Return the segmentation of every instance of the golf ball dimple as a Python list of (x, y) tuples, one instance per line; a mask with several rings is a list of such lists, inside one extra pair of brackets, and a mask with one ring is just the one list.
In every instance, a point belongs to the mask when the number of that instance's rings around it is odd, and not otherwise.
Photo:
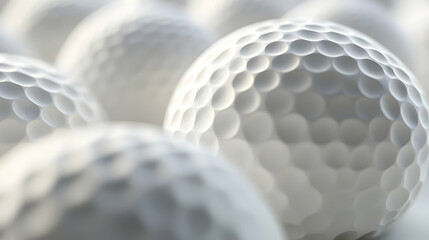
[(74, 128), (89, 123), (100, 121), (103, 115), (98, 104), (90, 92), (85, 88), (78, 84), (72, 83), (67, 79), (45, 64), (37, 61), (12, 55), (0, 54), (0, 154), (3, 154), (16, 145), (21, 142), (35, 139), (46, 134), (62, 128)]
[(215, 1), (207, 0), (190, 0), (189, 7), (188, 7), (190, 15), (206, 26), (213, 30), (221, 37), (237, 29), (247, 25), (266, 20), (280, 17), (290, 8), (300, 2), (296, 0), (219, 0)]
[(412, 201), (419, 190), (426, 173), (424, 166), (428, 153), (427, 136), (428, 118), (426, 96), (414, 77), (400, 61), (386, 49), (368, 37), (347, 27), (329, 22), (306, 20), (291, 21), (280, 19), (260, 23), (246, 27), (229, 35), (208, 49), (189, 69), (177, 87), (168, 107), (164, 128), (173, 135), (220, 153), (235, 164), (252, 179), (283, 224), (290, 239), (354, 239), (361, 236), (371, 236), (395, 220)]
[(11, 0), (5, 5), (2, 14), (2, 21), (9, 31), (23, 41), (30, 49), (35, 56), (47, 62), (54, 62), (55, 58), (63, 43), (71, 32), (79, 22), (95, 10), (113, 1), (113, 0), (41, 0), (34, 1), (22, 0)]
[[(111, 119), (116, 120), (127, 120), (148, 122), (161, 125), (169, 99), (176, 85), (188, 67), (215, 39), (212, 34), (196, 24), (175, 8), (171, 8), (163, 4), (136, 5), (131, 4), (122, 6), (113, 5), (96, 13), (78, 26), (65, 45), (59, 56), (58, 64), (75, 79), (82, 81), (94, 91)], [(93, 31), (92, 35), (85, 34)], [(106, 15), (110, 20), (106, 21)]]
[(280, 227), (256, 191), (242, 175), (225, 161), (215, 156), (181, 142), (170, 139), (152, 127), (130, 124), (116, 124), (94, 126), (56, 136), (52, 136), (31, 144), (24, 145), (5, 156), (0, 167), (0, 174), (11, 176), (0, 181), (0, 238), (18, 240), (99, 239), (107, 239), (111, 240), (132, 239), (159, 240), (163, 239), (182, 240), (210, 240), (214, 239), (257, 240), (265, 239), (276, 240), (284, 240)]
[(362, 32), (377, 41), (391, 51), (412, 69), (414, 68), (415, 53), (410, 38), (405, 33), (399, 24), (396, 20), (394, 15), (387, 9), (378, 3), (371, 0), (353, 0), (349, 1), (333, 0), (311, 0), (303, 3), (290, 10), (284, 17), (289, 19), (298, 18), (310, 18), (336, 22)]

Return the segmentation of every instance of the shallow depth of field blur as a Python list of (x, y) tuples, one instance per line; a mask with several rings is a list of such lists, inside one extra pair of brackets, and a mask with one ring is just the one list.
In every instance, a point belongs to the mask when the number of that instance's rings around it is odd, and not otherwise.
[[(428, 168), (429, 52), (429, 0), (0, 0), (0, 240), (249, 240), (429, 240), (429, 182), (425, 180)], [(311, 85), (321, 77), (325, 86)], [(337, 90), (336, 86), (349, 84), (353, 87)], [(266, 35), (257, 37), (258, 31), (267, 31)], [(355, 89), (361, 96), (351, 96)]]

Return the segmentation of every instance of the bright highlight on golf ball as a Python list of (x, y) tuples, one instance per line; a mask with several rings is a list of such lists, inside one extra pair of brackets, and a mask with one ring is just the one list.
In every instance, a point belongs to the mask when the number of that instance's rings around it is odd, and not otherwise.
[(417, 81), (401, 61), (386, 49), (365, 35), (344, 26), (328, 22), (305, 20), (300, 21), (272, 20), (248, 26), (229, 35), (215, 44), (200, 57), (187, 72), (176, 89), (169, 106), (165, 122), (165, 129), (177, 137), (186, 139), (200, 146), (204, 146), (224, 156), (235, 164), (255, 183), (286, 229), (290, 239), (355, 239), (362, 236), (371, 237), (395, 220), (412, 201), (418, 192), (427, 171), (422, 167), (427, 160), (428, 151), (427, 140), (428, 115), (426, 97)]
[(10, 176), (0, 182), (0, 236), (4, 239), (24, 240), (95, 239), (107, 239), (111, 240), (134, 239), (157, 240), (165, 239), (186, 240), (259, 240), (263, 239), (283, 240), (280, 227), (264, 204), (262, 199), (244, 177), (224, 160), (206, 152), (170, 139), (151, 127), (132, 124), (114, 124), (97, 126), (46, 138), (35, 143), (21, 146), (6, 156), (0, 168), (0, 174)]
[(91, 93), (84, 87), (76, 83), (72, 83), (66, 78), (58, 73), (50, 67), (40, 62), (22, 57), (12, 55), (2, 54), (0, 56), (0, 155), (12, 148), (20, 142), (33, 140), (39, 137), (55, 131), (59, 129), (70, 128), (76, 128), (83, 125), (97, 122), (103, 120), (103, 114), (99, 105)]
[(130, 4), (125, 6), (113, 5), (101, 10), (88, 18), (78, 26), (67, 41), (59, 56), (58, 63), (73, 79), (89, 86), (96, 94), (111, 119), (139, 121), (162, 125), (164, 115), (171, 95), (181, 77), (194, 60), (214, 41), (214, 36), (208, 31), (192, 21), (177, 9), (161, 4)]

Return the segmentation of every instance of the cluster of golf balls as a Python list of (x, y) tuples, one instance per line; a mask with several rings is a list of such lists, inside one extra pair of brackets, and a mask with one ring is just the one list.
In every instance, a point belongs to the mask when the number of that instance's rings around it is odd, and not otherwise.
[(429, 187), (425, 180), (428, 174), (429, 84), (428, 62), (429, 58), (429, 2), (425, 0), (349, 0), (111, 0), (0, 0), (0, 177), (0, 240), (138, 240), (404, 240), (424, 240), (428, 238)]

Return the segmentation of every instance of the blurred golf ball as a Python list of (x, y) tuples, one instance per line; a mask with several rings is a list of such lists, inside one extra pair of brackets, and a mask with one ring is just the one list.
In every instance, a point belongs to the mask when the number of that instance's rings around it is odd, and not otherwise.
[(214, 1), (210, 0), (191, 0), (188, 7), (190, 15), (209, 28), (212, 29), (221, 37), (237, 29), (245, 26), (251, 24), (265, 20), (281, 17), (288, 9), (300, 2), (299, 0), (218, 0)]
[(9, 176), (0, 182), (0, 235), (2, 239), (26, 240), (93, 239), (106, 239), (113, 240), (132, 239), (159, 240), (163, 239), (186, 240), (263, 240), (283, 240), (280, 228), (259, 196), (243, 176), (221, 159), (205, 152), (168, 138), (159, 131), (147, 126), (125, 125), (103, 125), (67, 133), (22, 146), (4, 157), (3, 163), (0, 167), (0, 174)]
[(12, 55), (0, 54), (0, 155), (4, 153), (19, 143), (25, 141), (32, 140), (61, 128), (74, 128), (89, 123), (96, 122), (102, 119), (102, 115), (98, 104), (90, 93), (83, 87), (76, 83), (72, 83), (67, 79), (45, 64), (29, 59)]
[(35, 56), (48, 62), (52, 62), (55, 60), (57, 53), (69, 34), (80, 21), (95, 10), (114, 0), (29, 0), (13, 0), (8, 2), (4, 8), (1, 19), (9, 31), (21, 39), (24, 43), (30, 47)]
[[(190, 20), (175, 8), (172, 8), (162, 4), (136, 5), (131, 4), (122, 6), (118, 5), (113, 5), (99, 11), (81, 23), (71, 35), (60, 54), (58, 61), (59, 66), (71, 75), (73, 79), (82, 81), (94, 91), (106, 110), (111, 119), (141, 121), (162, 125), (164, 114), (173, 90), (183, 74), (189, 66), (214, 40), (213, 35)], [(85, 34), (89, 32), (93, 34)]]
[(330, 21), (345, 25), (361, 32), (367, 35), (380, 43), (395, 54), (412, 69), (414, 66), (414, 53), (411, 41), (397, 22), (394, 15), (387, 9), (373, 0), (351, 0), (347, 1), (337, 0), (310, 0), (301, 4), (294, 8), (285, 15), (285, 18), (291, 19), (296, 18), (309, 18)]
[(354, 239), (361, 236), (369, 237), (396, 219), (413, 200), (419, 190), (427, 169), (422, 167), (428, 156), (427, 136), (428, 118), (426, 96), (408, 69), (386, 49), (368, 37), (345, 26), (327, 22), (306, 20), (292, 21), (282, 19), (263, 22), (243, 28), (229, 35), (214, 45), (197, 60), (186, 73), (175, 91), (166, 114), (165, 129), (174, 135), (219, 152), (236, 165), (252, 179), (279, 217), (291, 239)]

